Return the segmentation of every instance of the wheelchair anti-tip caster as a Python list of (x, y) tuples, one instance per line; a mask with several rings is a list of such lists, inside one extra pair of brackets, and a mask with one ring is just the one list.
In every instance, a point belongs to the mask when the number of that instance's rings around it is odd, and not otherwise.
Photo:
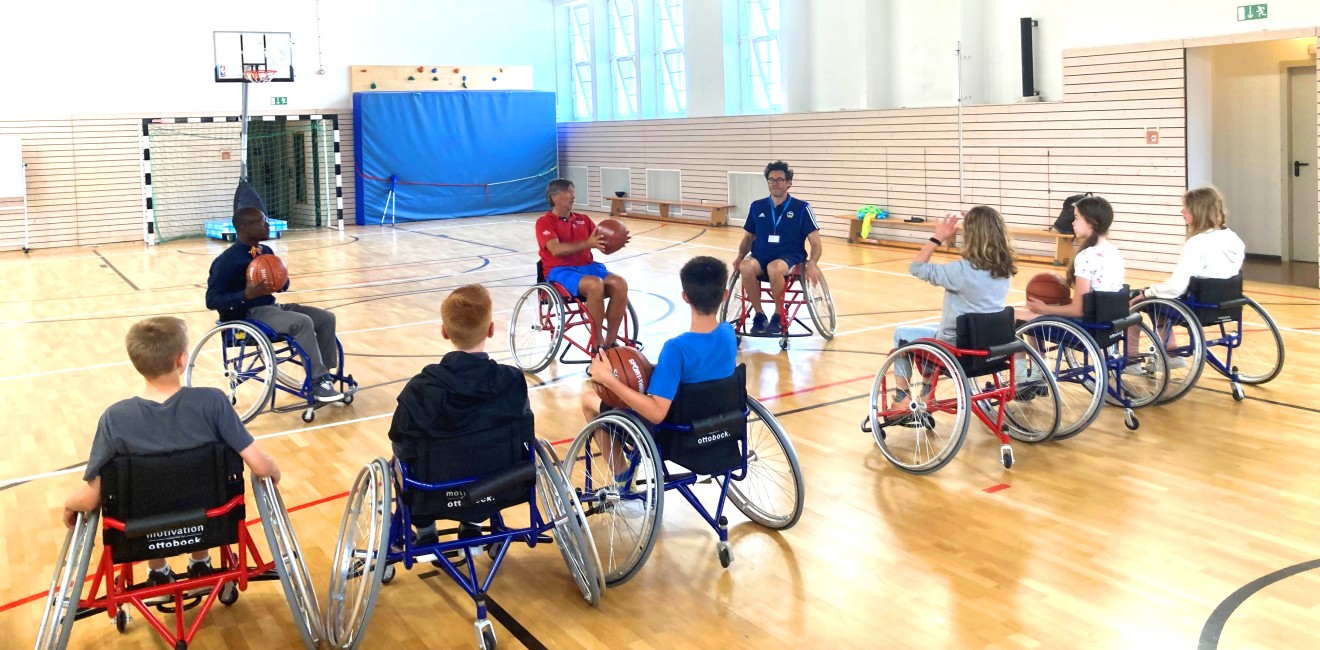
[(1125, 412), (1125, 426), (1130, 430), (1134, 431), (1138, 429), (1140, 425), (1139, 421), (1131, 409), (1127, 409)]
[(1001, 448), (1001, 463), (1005, 469), (1011, 469), (1015, 459), (1012, 448), (1008, 445), (1003, 445)]

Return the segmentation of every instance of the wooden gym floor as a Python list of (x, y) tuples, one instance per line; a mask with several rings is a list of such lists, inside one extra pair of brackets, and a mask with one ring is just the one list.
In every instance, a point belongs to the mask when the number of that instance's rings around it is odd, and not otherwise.
[[(502, 647), (677, 648), (783, 647), (908, 648), (1167, 648), (1214, 647), (1241, 648), (1320, 647), (1320, 572), (1311, 569), (1320, 553), (1320, 398), (1315, 394), (1320, 290), (1252, 283), (1248, 290), (1283, 327), (1288, 360), (1280, 378), (1234, 403), (1223, 380), (1207, 370), (1197, 390), (1173, 405), (1140, 412), (1141, 430), (1127, 432), (1118, 409), (1106, 409), (1092, 428), (1067, 442), (1014, 445), (1018, 463), (1007, 472), (998, 463), (998, 442), (976, 422), (956, 460), (933, 476), (911, 476), (893, 469), (859, 428), (872, 375), (891, 346), (894, 325), (937, 318), (942, 294), (906, 275), (910, 252), (827, 241), (825, 262), (840, 317), (837, 339), (795, 338), (785, 354), (774, 340), (744, 340), (740, 357), (749, 367), (750, 391), (778, 413), (801, 458), (807, 486), (806, 510), (798, 526), (780, 534), (764, 531), (732, 511), (733, 565), (720, 569), (713, 534), (680, 498), (670, 497), (658, 548), (636, 580), (606, 593), (599, 611), (582, 602), (554, 548), (513, 548), (491, 594), (503, 614), (494, 618)], [(128, 325), (150, 314), (180, 314), (196, 338), (215, 321), (202, 302), (208, 265), (223, 245), (191, 239), (147, 249), (135, 244), (0, 255), (0, 326), (8, 360), (0, 374), (0, 520), (3, 524), (0, 581), (0, 637), (5, 647), (30, 647), (63, 533), (58, 508), (78, 480), (100, 411), (140, 388), (122, 345)], [(345, 491), (364, 462), (390, 452), (386, 432), (401, 383), (448, 350), (438, 332), (438, 303), (455, 286), (481, 281), (494, 291), (497, 315), (496, 358), (508, 359), (505, 329), (515, 298), (534, 281), (534, 214), (291, 235), (272, 244), (290, 267), (294, 291), (279, 298), (334, 309), (351, 371), (363, 385), (354, 405), (323, 408), (310, 426), (295, 413), (260, 415), (249, 427), (283, 468), (282, 490), (323, 597)], [(689, 321), (679, 296), (678, 268), (697, 253), (732, 259), (741, 231), (634, 221), (631, 246), (604, 261), (631, 281), (650, 357)], [(444, 576), (426, 566), (385, 585), (364, 648), (473, 647), (471, 601)], [(254, 583), (234, 607), (213, 609), (194, 648), (297, 648), (297, 637), (278, 584)], [(577, 404), (584, 367), (555, 365), (530, 380), (539, 436), (556, 441), (581, 427)], [(103, 616), (75, 624), (71, 647), (163, 648), (154, 631), (136, 617), (122, 637)], [(1040, 268), (1024, 264), (1011, 300)], [(1132, 271), (1130, 284), (1146, 285), (1158, 275)]]

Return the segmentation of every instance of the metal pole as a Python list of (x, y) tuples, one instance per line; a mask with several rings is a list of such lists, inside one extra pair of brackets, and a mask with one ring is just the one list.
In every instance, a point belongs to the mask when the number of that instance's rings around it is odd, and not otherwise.
[(958, 146), (959, 209), (963, 209), (964, 203), (964, 189), (963, 132), (963, 116), (962, 109), (963, 101), (962, 78), (962, 66), (961, 41), (958, 41), (956, 49), (957, 67), (957, 124)]
[(247, 144), (248, 138), (248, 90), (249, 82), (244, 78), (242, 85), (242, 100), (241, 133), (240, 151), (241, 161), (241, 172), (240, 181), (248, 181), (248, 148)]

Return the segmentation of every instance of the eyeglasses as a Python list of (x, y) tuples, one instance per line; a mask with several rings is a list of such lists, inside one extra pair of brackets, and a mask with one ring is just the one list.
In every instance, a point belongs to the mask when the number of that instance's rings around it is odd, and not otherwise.
[(768, 178), (767, 181), (768, 184), (784, 184), (790, 181), (786, 178), (781, 178), (776, 177), (772, 178)]

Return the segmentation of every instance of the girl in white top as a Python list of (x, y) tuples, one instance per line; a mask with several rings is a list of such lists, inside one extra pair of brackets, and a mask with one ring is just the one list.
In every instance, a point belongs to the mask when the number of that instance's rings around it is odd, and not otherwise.
[(1113, 210), (1108, 201), (1100, 196), (1091, 196), (1078, 201), (1074, 207), (1074, 230), (1076, 238), (1082, 241), (1081, 247), (1075, 255), (1067, 275), (1067, 282), (1073, 289), (1071, 302), (1057, 306), (1049, 305), (1028, 296), (1025, 309), (1017, 310), (1019, 320), (1030, 320), (1036, 317), (1050, 315), (1074, 318), (1081, 318), (1083, 314), (1083, 296), (1092, 291), (1121, 291), (1124, 285), (1125, 267), (1121, 252), (1106, 238), (1113, 219)]
[(1188, 236), (1172, 276), (1164, 282), (1144, 289), (1141, 297), (1177, 298), (1186, 293), (1191, 279), (1197, 277), (1222, 279), (1234, 277), (1240, 273), (1245, 254), (1244, 242), (1225, 224), (1227, 215), (1222, 196), (1214, 187), (1208, 186), (1187, 191), (1183, 198), (1182, 215), (1187, 226)]

